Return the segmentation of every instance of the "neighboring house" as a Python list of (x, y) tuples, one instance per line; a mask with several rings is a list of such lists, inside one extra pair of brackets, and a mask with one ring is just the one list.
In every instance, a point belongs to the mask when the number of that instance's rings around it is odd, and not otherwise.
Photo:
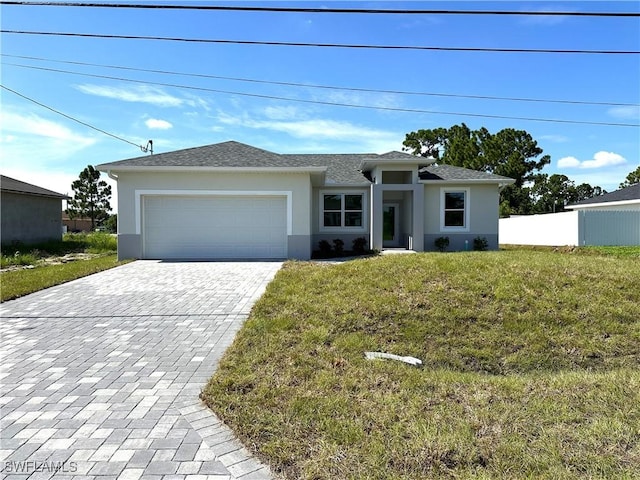
[(640, 183), (632, 186), (575, 203), (566, 207), (573, 211), (550, 214), (522, 216), (500, 219), (500, 243), (511, 244), (560, 246), (568, 245), (577, 246), (610, 246), (640, 245)]
[(567, 206), (567, 209), (591, 211), (624, 211), (629, 210), (636, 211), (640, 211), (640, 183), (634, 185), (578, 202)]
[(514, 182), (509, 178), (447, 165), (433, 166), (428, 159), (399, 152), (381, 154), (278, 154), (233, 141), (222, 143), (109, 163), (96, 167), (117, 180), (119, 221), (118, 248), (120, 258), (178, 259), (183, 258), (286, 258), (309, 259), (321, 240), (343, 239), (346, 249), (350, 249), (354, 239), (364, 237), (372, 249), (403, 248), (419, 251), (434, 249), (434, 239), (448, 235), (451, 251), (472, 247), (474, 237), (485, 237), (491, 248), (497, 248), (499, 192), (503, 186)]
[(72, 220), (66, 212), (62, 212), (62, 224), (66, 227), (66, 231), (71, 232), (92, 232), (92, 222), (90, 218), (73, 218)]
[(61, 220), (62, 200), (70, 198), (65, 195), (5, 176), (0, 175), (1, 209), (1, 241), (3, 245), (19, 242), (27, 244), (62, 239), (62, 224)]

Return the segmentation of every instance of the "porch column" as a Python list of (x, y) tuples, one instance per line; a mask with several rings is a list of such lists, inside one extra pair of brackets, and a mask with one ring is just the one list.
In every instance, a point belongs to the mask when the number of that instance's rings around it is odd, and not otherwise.
[(412, 229), (413, 233), (413, 251), (424, 251), (424, 216), (425, 218), (424, 209), (425, 208), (424, 201), (424, 193), (425, 187), (421, 183), (413, 187), (412, 203), (413, 209)]
[(382, 185), (372, 184), (371, 189), (370, 240), (370, 248), (372, 249), (381, 251), (383, 247), (383, 194)]

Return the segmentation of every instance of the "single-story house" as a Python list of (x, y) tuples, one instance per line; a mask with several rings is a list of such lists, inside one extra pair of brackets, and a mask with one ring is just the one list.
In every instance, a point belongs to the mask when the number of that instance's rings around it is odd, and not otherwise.
[(449, 236), (451, 250), (461, 250), (472, 245), (475, 237), (484, 237), (492, 249), (498, 248), (498, 210), (500, 188), (513, 182), (511, 178), (445, 165), (433, 165), (428, 159), (400, 152), (381, 154), (278, 154), (233, 141), (102, 164), (96, 167), (118, 181), (118, 249), (120, 258), (174, 259), (261, 258), (309, 259), (321, 240), (341, 239), (348, 251), (354, 239), (364, 237), (372, 249), (401, 248), (419, 251), (435, 249), (434, 242), (438, 237)]
[(640, 183), (616, 191), (587, 199), (567, 206), (570, 211), (537, 215), (517, 216), (499, 219), (500, 242), (510, 244), (560, 246), (627, 246), (640, 245)]
[(1, 244), (5, 245), (18, 242), (28, 244), (57, 240), (62, 240), (62, 224), (61, 220), (62, 200), (67, 200), (68, 196), (34, 185), (2, 175), (0, 175), (1, 235)]

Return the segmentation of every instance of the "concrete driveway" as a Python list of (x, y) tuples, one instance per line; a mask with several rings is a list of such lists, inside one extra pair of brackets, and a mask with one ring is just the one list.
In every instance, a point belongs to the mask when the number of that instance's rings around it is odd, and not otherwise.
[(168, 263), (153, 261), (139, 261), (4, 303), (0, 307), (1, 322), (0, 457), (3, 477), (10, 480), (55, 478), (128, 479), (271, 479), (268, 469), (250, 456), (223, 424), (198, 400), (198, 395), (256, 301), (282, 264), (274, 262), (225, 263), (221, 262)]

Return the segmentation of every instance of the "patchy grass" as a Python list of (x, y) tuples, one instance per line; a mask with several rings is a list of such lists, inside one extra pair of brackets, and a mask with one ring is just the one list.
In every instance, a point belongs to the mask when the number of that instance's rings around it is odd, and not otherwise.
[[(283, 477), (293, 479), (388, 479), (637, 478), (640, 461), (640, 341), (640, 261), (615, 255), (566, 255), (549, 251), (513, 250), (498, 252), (439, 253), (375, 257), (336, 265), (288, 262), (265, 291), (202, 395), (207, 404)], [(425, 362), (421, 370), (397, 362), (364, 360), (365, 350), (416, 356)]]
[(45, 259), (57, 256), (61, 256), (73, 253), (83, 253), (96, 254), (115, 253), (117, 250), (117, 240), (115, 236), (99, 232), (86, 234), (80, 233), (78, 234), (68, 233), (64, 235), (62, 241), (54, 241), (29, 245), (17, 244), (3, 246), (0, 258), (0, 264), (1, 268), (6, 268), (10, 266), (39, 265)]
[(36, 268), (2, 272), (0, 276), (1, 287), (0, 292), (1, 301), (9, 300), (53, 286), (108, 269), (115, 267), (126, 262), (118, 262), (116, 255), (112, 254), (86, 260), (82, 260), (61, 264), (42, 266)]
[(505, 245), (500, 245), (500, 249), (510, 251), (514, 250), (543, 251), (549, 252), (582, 255), (607, 255), (621, 257), (632, 257), (640, 258), (640, 246), (587, 246), (583, 247), (567, 246), (558, 247), (548, 246), (518, 245)]
[[(21, 244), (2, 247), (1, 264), (2, 268), (27, 266), (31, 268), (24, 268), (0, 272), (1, 291), (0, 295), (1, 301), (5, 301), (116, 266), (120, 264), (117, 260), (115, 253), (117, 249), (117, 241), (114, 236), (104, 233), (92, 233), (88, 234), (65, 234), (62, 241), (50, 242), (26, 246)], [(91, 254), (94, 258), (82, 259), (76, 259), (79, 255), (74, 254)], [(51, 264), (62, 261), (62, 264)]]

